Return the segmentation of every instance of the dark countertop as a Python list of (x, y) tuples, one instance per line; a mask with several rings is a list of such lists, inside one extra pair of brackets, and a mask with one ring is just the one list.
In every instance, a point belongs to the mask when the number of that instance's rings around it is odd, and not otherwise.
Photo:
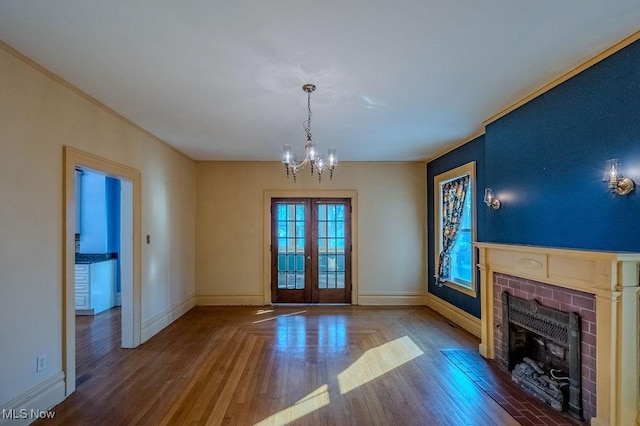
[(88, 264), (101, 262), (118, 258), (117, 253), (116, 252), (112, 253), (75, 253), (75, 264)]

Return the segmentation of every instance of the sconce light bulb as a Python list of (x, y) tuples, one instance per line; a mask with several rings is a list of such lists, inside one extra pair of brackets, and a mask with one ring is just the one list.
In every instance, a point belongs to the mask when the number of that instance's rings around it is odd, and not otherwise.
[(501, 204), (500, 200), (495, 197), (492, 192), (492, 188), (486, 188), (485, 190), (484, 201), (487, 206), (492, 208), (495, 209), (499, 209), (501, 205)]
[(611, 159), (606, 161), (606, 174), (603, 180), (608, 181), (608, 187), (614, 192), (619, 195), (627, 195), (635, 189), (635, 183), (630, 178), (624, 177), (620, 164), (620, 160), (616, 159)]

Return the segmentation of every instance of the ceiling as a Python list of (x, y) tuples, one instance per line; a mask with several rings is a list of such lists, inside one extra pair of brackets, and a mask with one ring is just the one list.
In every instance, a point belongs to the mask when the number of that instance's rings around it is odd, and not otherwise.
[(322, 0), (222, 1), (202, 0), (0, 0), (0, 39), (195, 160), (279, 160), (283, 144), (291, 144), (301, 156), (305, 140), (306, 96), (301, 87), (305, 82), (318, 85), (311, 97), (313, 139), (323, 152), (330, 146), (336, 147), (340, 161), (397, 161), (426, 159), (481, 132), (483, 121), (640, 29), (640, 2), (636, 0), (484, 0)]

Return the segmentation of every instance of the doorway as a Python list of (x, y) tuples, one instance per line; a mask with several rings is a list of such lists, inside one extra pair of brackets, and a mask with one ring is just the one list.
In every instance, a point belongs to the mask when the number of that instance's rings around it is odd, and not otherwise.
[(351, 303), (352, 283), (351, 200), (347, 198), (271, 198), (271, 303)]
[(119, 180), (121, 184), (120, 225), (120, 251), (119, 255), (121, 290), (121, 347), (136, 347), (141, 343), (140, 256), (141, 251), (140, 236), (140, 172), (134, 169), (69, 147), (64, 147), (64, 194), (65, 216), (64, 276), (63, 331), (62, 336), (63, 362), (66, 384), (66, 395), (72, 394), (76, 387), (76, 307), (75, 274), (76, 230), (76, 206), (77, 200), (76, 169), (91, 170)]

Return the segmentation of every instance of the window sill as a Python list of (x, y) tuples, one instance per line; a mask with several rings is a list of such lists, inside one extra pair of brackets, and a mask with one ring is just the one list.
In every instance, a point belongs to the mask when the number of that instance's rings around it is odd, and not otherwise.
[(474, 289), (469, 288), (458, 284), (451, 281), (447, 281), (443, 284), (446, 286), (462, 293), (472, 297), (477, 298), (477, 291)]

